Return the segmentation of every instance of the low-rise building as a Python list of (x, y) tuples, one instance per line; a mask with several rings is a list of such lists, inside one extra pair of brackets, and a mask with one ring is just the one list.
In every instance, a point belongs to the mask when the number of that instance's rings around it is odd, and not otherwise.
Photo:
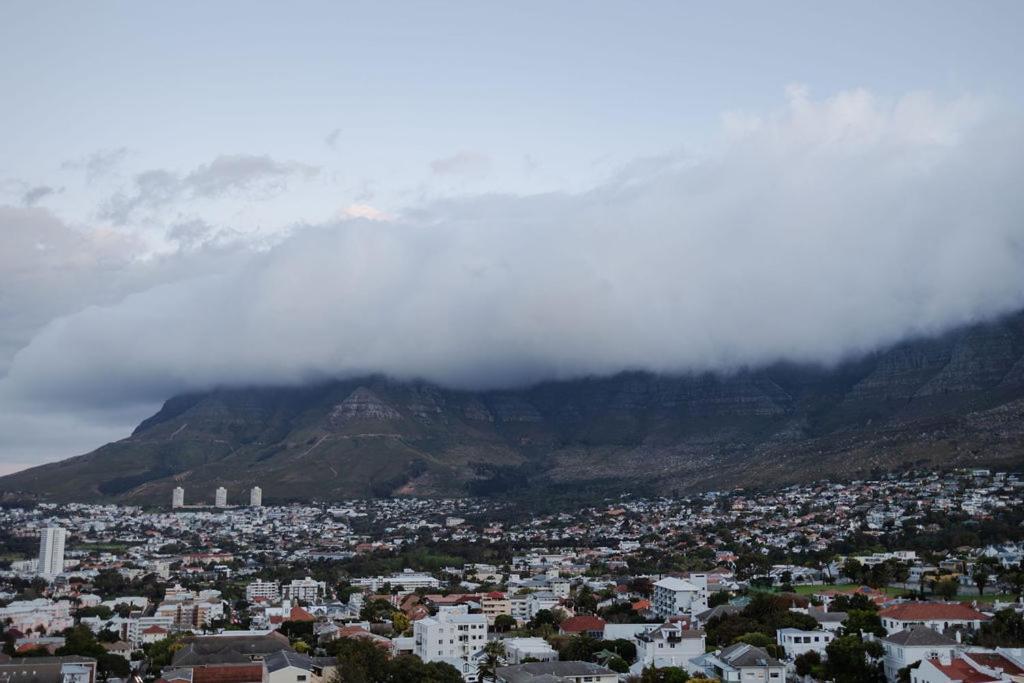
[(835, 638), (834, 633), (824, 630), (807, 631), (795, 628), (777, 629), (777, 643), (783, 650), (788, 659), (795, 659), (796, 657), (811, 651), (816, 652), (824, 658), (827, 645)]
[(706, 585), (702, 586), (687, 580), (671, 577), (666, 577), (655, 583), (653, 587), (652, 608), (655, 614), (664, 619), (678, 615), (686, 615), (691, 617), (708, 609), (708, 598)]
[(784, 683), (786, 674), (785, 665), (768, 654), (764, 649), (744, 643), (738, 643), (714, 653), (708, 653), (698, 658), (693, 662), (695, 666), (700, 666), (707, 676), (713, 677), (727, 683), (749, 682), (754, 683)]
[(887, 679), (891, 682), (898, 680), (899, 670), (927, 659), (943, 659), (948, 662), (954, 655), (958, 645), (956, 641), (926, 626), (915, 625), (904, 630), (881, 639), (884, 650), (884, 668)]
[(637, 634), (634, 639), (637, 650), (637, 660), (631, 668), (631, 673), (638, 674), (645, 668), (679, 667), (693, 673), (702, 671), (701, 667), (691, 661), (705, 653), (705, 633), (701, 630), (685, 628), (685, 622), (666, 622), (651, 630)]
[(497, 668), (496, 675), (498, 683), (618, 683), (618, 674), (610, 669), (590, 662), (568, 661), (552, 661), (548, 662), (535, 662)]

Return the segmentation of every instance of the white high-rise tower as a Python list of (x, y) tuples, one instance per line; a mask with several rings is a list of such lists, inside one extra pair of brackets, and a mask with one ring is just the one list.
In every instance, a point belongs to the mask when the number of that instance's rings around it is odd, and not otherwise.
[(184, 488), (179, 486), (173, 489), (172, 496), (172, 508), (180, 508), (184, 506)]
[(40, 550), (37, 571), (38, 575), (47, 578), (52, 578), (62, 573), (64, 568), (64, 554), (66, 535), (66, 530), (58, 527), (42, 529), (40, 537)]
[(217, 487), (215, 494), (215, 506), (220, 508), (227, 507), (227, 493), (226, 488), (222, 487)]
[(253, 486), (250, 492), (250, 506), (254, 507), (258, 507), (262, 506), (262, 489), (258, 486)]

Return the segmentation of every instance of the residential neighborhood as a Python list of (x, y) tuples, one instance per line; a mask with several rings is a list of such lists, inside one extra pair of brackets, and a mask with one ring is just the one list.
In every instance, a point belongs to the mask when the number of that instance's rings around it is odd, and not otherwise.
[(4, 626), (0, 674), (7, 681), (86, 683), (132, 680), (192, 683), (341, 683), (366, 680), (485, 681), (921, 681), (1024, 681), (1024, 479), (1017, 473), (956, 470), (760, 491), (734, 490), (671, 498), (624, 497), (572, 509), (524, 510), (504, 500), (400, 498), (275, 506), (252, 494), (249, 505), (184, 506), (182, 490), (160, 508), (45, 503), (0, 508), (3, 549), (0, 619)]

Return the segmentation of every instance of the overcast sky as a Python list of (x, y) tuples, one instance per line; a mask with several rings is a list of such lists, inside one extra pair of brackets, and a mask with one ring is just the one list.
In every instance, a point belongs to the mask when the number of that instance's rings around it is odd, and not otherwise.
[(734, 369), (783, 359), (828, 364), (907, 338), (1024, 307), (1024, 100), (1021, 2), (693, 3), (546, 2), (254, 3), (30, 2), (0, 6), (0, 472), (74, 455), (121, 437), (172, 393), (234, 383), (290, 382), (375, 371), (466, 387), (490, 387), (638, 368), (669, 372)]

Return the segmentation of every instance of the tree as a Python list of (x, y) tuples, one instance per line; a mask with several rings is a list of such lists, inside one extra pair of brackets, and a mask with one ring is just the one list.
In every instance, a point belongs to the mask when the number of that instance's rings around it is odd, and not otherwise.
[(131, 668), (127, 661), (121, 656), (108, 653), (96, 639), (91, 630), (85, 626), (79, 625), (65, 631), (64, 635), (65, 641), (64, 645), (55, 652), (60, 656), (75, 655), (93, 658), (97, 660), (97, 672), (100, 678), (105, 681), (111, 676), (124, 677), (130, 674)]
[(952, 578), (947, 578), (937, 581), (934, 591), (947, 600), (952, 600), (956, 595), (959, 589), (959, 586), (956, 580)]
[(489, 640), (483, 648), (483, 657), (480, 662), (479, 667), (480, 681), (490, 680), (495, 682), (497, 679), (496, 669), (501, 665), (507, 653), (504, 643), (500, 640)]
[(709, 596), (708, 601), (709, 607), (713, 607), (728, 604), (731, 595), (726, 591), (716, 591)]
[(559, 650), (559, 659), (563, 661), (591, 661), (594, 654), (600, 650), (600, 646), (599, 641), (587, 635), (581, 634), (569, 638)]
[(876, 659), (881, 657), (883, 653), (882, 645), (877, 641), (864, 641), (857, 635), (845, 635), (833, 640), (826, 648), (826, 677), (837, 683), (882, 683), (886, 680), (882, 668)]
[(863, 573), (863, 569), (861, 563), (854, 558), (850, 557), (843, 563), (841, 572), (843, 576), (848, 578), (855, 583), (860, 581)]
[(845, 634), (861, 634), (870, 633), (883, 638), (887, 633), (876, 610), (865, 610), (855, 609), (849, 611), (846, 618), (842, 623)]
[(501, 614), (495, 617), (493, 628), (497, 633), (504, 633), (515, 628), (517, 624), (516, 620), (511, 615)]
[(391, 615), (395, 608), (388, 600), (382, 599), (375, 599), (364, 604), (360, 612), (360, 619), (374, 623), (383, 623), (390, 620)]
[(146, 657), (153, 672), (155, 673), (159, 672), (161, 668), (170, 664), (173, 656), (182, 646), (178, 635), (173, 635), (169, 637), (143, 646)]
[(794, 661), (795, 670), (798, 675), (802, 677), (811, 676), (820, 680), (824, 675), (824, 671), (820, 654), (816, 651), (812, 650), (797, 656)]
[(665, 667), (661, 668), (645, 667), (641, 673), (639, 679), (639, 683), (687, 683), (689, 676), (687, 672), (681, 668), (675, 667)]
[(975, 643), (987, 647), (1024, 647), (1024, 616), (1015, 612), (1011, 607), (995, 613), (991, 621), (983, 622), (980, 629), (975, 637)]
[(557, 619), (553, 611), (546, 609), (540, 609), (533, 616), (528, 623), (528, 626), (533, 629), (539, 628), (541, 626), (547, 624), (552, 626), (556, 626), (560, 623)]
[(629, 663), (624, 659), (616, 655), (608, 659), (604, 666), (618, 673), (627, 673), (629, 670)]
[(392, 626), (396, 634), (400, 635), (405, 633), (411, 626), (411, 621), (407, 615), (400, 611), (397, 610), (392, 613), (391, 618)]
[(102, 605), (98, 605), (93, 607), (80, 608), (76, 610), (75, 615), (79, 620), (89, 617), (98, 617), (103, 620), (107, 620), (111, 618), (114, 612), (109, 607)]
[(984, 589), (989, 584), (991, 577), (996, 573), (997, 569), (996, 563), (990, 558), (986, 557), (981, 557), (975, 564), (972, 571), (972, 578), (979, 591), (979, 595), (984, 595)]

